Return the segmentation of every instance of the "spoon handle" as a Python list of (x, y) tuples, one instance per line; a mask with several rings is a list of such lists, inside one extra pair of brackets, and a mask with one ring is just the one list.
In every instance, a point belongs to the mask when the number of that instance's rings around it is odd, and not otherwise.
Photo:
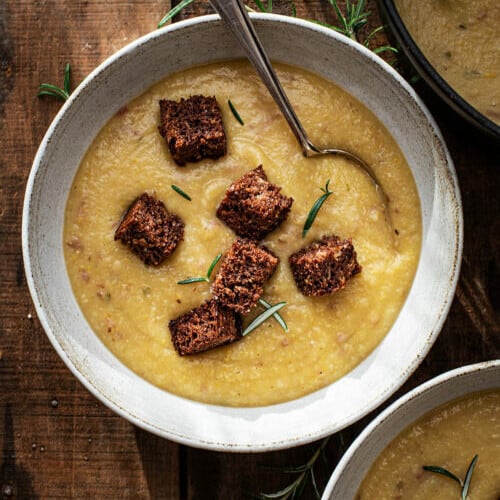
[(318, 152), (309, 140), (306, 133), (293, 109), (262, 45), (252, 24), (242, 0), (210, 0), (211, 4), (220, 16), (227, 24), (244, 50), (247, 57), (251, 62), (281, 111), (302, 148), (304, 155), (309, 156)]

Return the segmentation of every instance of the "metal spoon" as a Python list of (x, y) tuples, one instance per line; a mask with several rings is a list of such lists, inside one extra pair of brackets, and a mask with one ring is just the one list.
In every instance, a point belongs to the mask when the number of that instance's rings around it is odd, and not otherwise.
[(387, 218), (388, 214), (387, 208), (388, 198), (372, 169), (358, 156), (351, 152), (336, 148), (321, 149), (314, 145), (308, 137), (283, 89), (266, 53), (258, 37), (242, 0), (209, 0), (213, 7), (230, 28), (269, 91), (284, 116), (301, 147), (305, 157), (311, 157), (330, 154), (342, 156), (351, 160), (372, 180), (383, 199)]

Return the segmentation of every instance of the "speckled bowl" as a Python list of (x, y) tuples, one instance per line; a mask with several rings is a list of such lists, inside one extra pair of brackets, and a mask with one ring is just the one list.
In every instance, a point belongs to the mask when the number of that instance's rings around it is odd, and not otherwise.
[(442, 374), (417, 387), (396, 401), (373, 420), (364, 430), (348, 449), (337, 466), (324, 491), (322, 500), (349, 500), (354, 499), (362, 481), (379, 455), (385, 448), (397, 435), (417, 420), (438, 407), (461, 397), (481, 391), (496, 389), (500, 389), (500, 359), (466, 366)]
[(460, 195), (452, 162), (433, 119), (410, 87), (391, 67), (363, 47), (330, 30), (306, 21), (269, 14), (254, 15), (256, 27), (272, 59), (299, 66), (324, 76), (346, 89), (375, 113), (398, 142), (413, 172), (421, 202), (423, 226), (423, 242), (420, 260), (412, 288), (398, 319), (383, 341), (367, 359), (340, 380), (307, 396), (283, 404), (251, 408), (233, 408), (203, 404), (173, 395), (152, 385), (129, 370), (105, 347), (88, 325), (74, 298), (64, 262), (62, 232), (67, 195), (83, 155), (102, 126), (127, 102), (167, 75), (194, 65), (240, 57), (242, 53), (232, 36), (216, 16), (207, 16), (179, 23), (154, 32), (132, 43), (108, 59), (87, 77), (64, 105), (50, 127), (37, 153), (27, 185), (22, 226), (23, 252), (28, 283), (39, 318), (52, 344), (75, 376), (103, 403), (136, 425), (166, 438), (193, 446), (226, 451), (263, 451), (288, 447), (312, 441), (339, 430), (367, 414), (399, 388), (423, 359), (436, 338), (445, 319), (453, 297), (460, 265), (462, 242), (462, 219)]

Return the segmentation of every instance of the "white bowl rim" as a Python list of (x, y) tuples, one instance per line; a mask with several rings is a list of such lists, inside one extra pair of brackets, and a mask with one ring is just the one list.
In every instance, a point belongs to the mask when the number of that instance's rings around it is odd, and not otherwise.
[[(173, 24), (145, 35), (127, 45), (109, 57), (95, 68), (74, 91), (60, 109), (48, 129), (36, 154), (26, 187), (23, 209), (22, 230), (22, 244), (25, 272), (28, 285), (38, 317), (49, 339), (59, 356), (82, 384), (98, 399), (109, 408), (135, 425), (155, 434), (182, 444), (212, 450), (239, 452), (261, 452), (281, 449), (311, 442), (336, 432), (367, 415), (398, 389), (415, 370), (432, 346), (440, 331), (450, 309), (458, 279), (463, 245), (463, 219), (460, 192), (454, 166), (441, 133), (434, 119), (423, 102), (410, 85), (387, 63), (365, 47), (327, 28), (308, 21), (281, 15), (254, 13), (251, 18), (268, 23), (276, 22), (295, 25), (309, 30), (318, 32), (360, 52), (373, 63), (391, 76), (417, 106), (425, 117), (442, 150), (447, 166), (448, 181), (452, 189), (457, 210), (453, 217), (456, 230), (456, 242), (448, 284), (448, 290), (433, 325), (432, 331), (428, 332), (425, 345), (412, 359), (397, 379), (391, 381), (384, 392), (366, 403), (356, 414), (356, 420), (349, 422), (331, 423), (305, 435), (275, 439), (273, 442), (253, 440), (247, 443), (237, 443), (214, 441), (208, 434), (205, 439), (177, 434), (170, 430), (152, 425), (100, 392), (91, 381), (84, 377), (72, 360), (62, 348), (53, 334), (43, 306), (40, 302), (36, 284), (33, 277), (29, 248), (29, 217), (30, 199), (33, 192), (35, 175), (56, 128), (64, 115), (85, 88), (86, 84), (121, 57), (154, 39), (187, 27), (208, 23), (221, 22), (219, 16), (215, 14), (197, 17)], [(214, 405), (204, 405), (219, 411), (230, 411), (235, 413), (254, 410), (254, 408), (231, 408)], [(286, 405), (299, 401), (294, 399), (292, 402), (258, 408), (282, 410)], [(194, 401), (193, 405), (200, 404)]]
[[(360, 453), (363, 446), (375, 430), (381, 429), (391, 425), (391, 420), (408, 404), (422, 402), (430, 394), (441, 386), (445, 387), (453, 384), (459, 379), (470, 376), (474, 376), (479, 373), (492, 372), (500, 376), (500, 359), (485, 361), (459, 367), (440, 374), (417, 386), (400, 397), (374, 418), (351, 444), (338, 463), (327, 484), (322, 496), (322, 500), (330, 500), (332, 491), (355, 456)], [(438, 408), (458, 398), (454, 396), (451, 396), (434, 408)], [(459, 397), (464, 397), (475, 392), (480, 392), (485, 389), (480, 388), (465, 393)], [(400, 433), (391, 433), (390, 442)], [(412, 421), (418, 420), (423, 415), (418, 415)], [(496, 386), (500, 389), (500, 377)], [(407, 426), (412, 425), (409, 421)], [(432, 409), (424, 412), (425, 414)]]

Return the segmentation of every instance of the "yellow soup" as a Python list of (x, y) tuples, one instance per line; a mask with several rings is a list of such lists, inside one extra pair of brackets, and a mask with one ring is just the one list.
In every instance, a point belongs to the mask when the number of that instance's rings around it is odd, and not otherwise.
[(500, 1), (493, 0), (394, 0), (400, 15), (414, 40), (432, 65), (457, 93), (483, 114), (495, 123), (500, 124)]
[(414, 500), (445, 499), (459, 499), (461, 490), (459, 483), (440, 474), (423, 470), (423, 466), (436, 466), (444, 468), (463, 481), (469, 465), (477, 453), (478, 459), (474, 468), (467, 498), (471, 500), (498, 500), (500, 496), (500, 390), (475, 394), (468, 397), (454, 401), (431, 412), (402, 432), (380, 455), (363, 481), (355, 500), (390, 499), (410, 499)]
[[(390, 198), (389, 210), (392, 227), (388, 224), (382, 201), (368, 177), (346, 160), (337, 157), (305, 159), (283, 118), (248, 63), (239, 61), (194, 68), (173, 75), (151, 88), (112, 118), (95, 139), (82, 162), (68, 197), (64, 236), (67, 270), (78, 302), (91, 327), (115, 355), (139, 375), (162, 388), (185, 397), (216, 404), (239, 406), (267, 405), (297, 398), (327, 385), (350, 371), (376, 347), (394, 322), (409, 291), (415, 273), (421, 245), (421, 223), (419, 199), (412, 175), (399, 148), (375, 116), (348, 94), (322, 78), (299, 69), (276, 64), (279, 75), (305, 127), (318, 144), (335, 145), (357, 151), (372, 166)], [(290, 328), (288, 333), (272, 319), (237, 343), (192, 356), (180, 357), (172, 346), (168, 322), (210, 298), (210, 284), (177, 285), (178, 280), (204, 275), (216, 254), (229, 248), (236, 236), (214, 214), (229, 184), (261, 163), (271, 182), (281, 187), (284, 194), (295, 199), (287, 220), (262, 241), (282, 260), (271, 280), (265, 284), (264, 297), (269, 303), (288, 302), (280, 312)], [(198, 94), (215, 95), (222, 109), (228, 141), (228, 155), (216, 161), (206, 160), (183, 167), (176, 166), (158, 130), (160, 98), (175, 99)], [(145, 191), (154, 194), (185, 222), (184, 240), (160, 267), (148, 267), (112, 236), (124, 211), (137, 196)], [(306, 297), (297, 290), (288, 263), (288, 255), (326, 234), (351, 237), (363, 269), (342, 291), (327, 297)], [(302, 227), (309, 211), (328, 179), (334, 193), (326, 200), (306, 238), (301, 238)], [(238, 123), (227, 105), (230, 98), (245, 123)], [(193, 198), (190, 202), (171, 189), (173, 183)], [(258, 307), (243, 319), (246, 325), (259, 311)]]

